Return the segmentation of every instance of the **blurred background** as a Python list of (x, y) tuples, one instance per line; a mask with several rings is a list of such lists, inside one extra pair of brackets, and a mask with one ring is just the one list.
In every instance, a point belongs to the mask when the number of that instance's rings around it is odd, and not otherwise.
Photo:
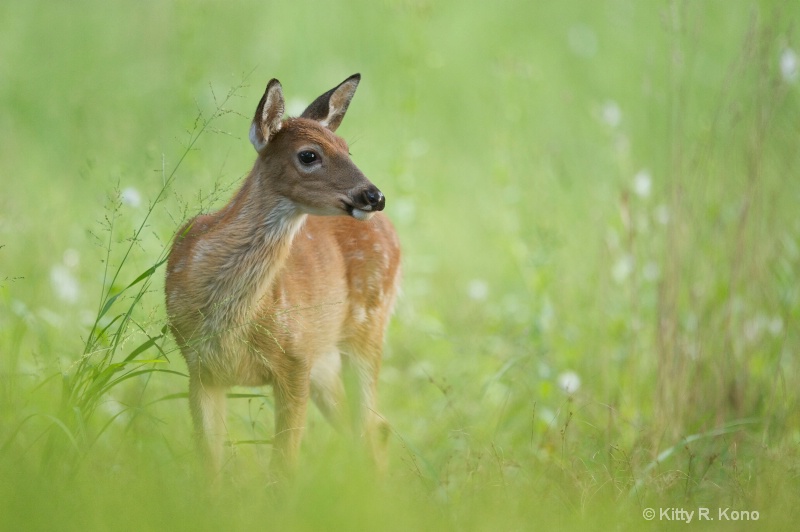
[[(795, 520), (800, 466), (799, 368), (800, 266), (800, 91), (799, 4), (779, 1), (456, 2), (419, 0), (320, 2), (81, 2), (8, 1), (0, 5), (0, 458), (3, 527), (107, 528), (123, 515), (131, 527), (243, 528), (267, 522), (298, 528), (526, 528), (535, 524), (641, 526), (643, 507), (717, 507), (760, 512), (761, 524)], [(253, 111), (270, 77), (281, 79), (290, 115), (356, 71), (363, 78), (341, 129), (356, 163), (383, 192), (404, 248), (404, 290), (388, 335), (379, 394), (382, 411), (392, 426), (389, 477), (377, 482), (315, 410), (310, 413), (302, 460), (307, 464), (288, 497), (277, 504), (266, 474), (272, 431), (271, 391), (234, 389), (223, 502), (207, 505), (194, 475), (184, 362), (165, 331), (162, 258), (175, 230), (188, 217), (223, 206), (256, 157), (246, 137)]]

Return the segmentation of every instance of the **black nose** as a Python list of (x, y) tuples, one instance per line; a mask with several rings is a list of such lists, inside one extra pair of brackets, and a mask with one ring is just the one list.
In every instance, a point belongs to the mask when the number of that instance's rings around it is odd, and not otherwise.
[(365, 204), (370, 205), (374, 211), (380, 211), (384, 209), (385, 203), (385, 198), (381, 191), (374, 187), (371, 187), (364, 191), (362, 195)]

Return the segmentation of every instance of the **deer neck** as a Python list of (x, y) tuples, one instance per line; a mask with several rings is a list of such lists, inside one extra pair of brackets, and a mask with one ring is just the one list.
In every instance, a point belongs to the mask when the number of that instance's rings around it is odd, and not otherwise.
[(248, 328), (278, 274), (287, 260), (294, 237), (307, 218), (306, 214), (301, 214), (293, 203), (269, 191), (269, 180), (264, 179), (255, 168), (232, 201), (218, 213), (218, 225), (209, 234), (208, 249), (223, 250), (208, 258), (207, 270), (212, 290), (206, 291), (211, 296), (204, 306), (207, 333), (219, 334)]

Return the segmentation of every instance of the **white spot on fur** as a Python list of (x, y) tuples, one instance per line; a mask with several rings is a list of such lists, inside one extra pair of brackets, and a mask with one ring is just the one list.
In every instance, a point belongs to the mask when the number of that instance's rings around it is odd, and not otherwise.
[(321, 355), (315, 360), (310, 372), (310, 377), (312, 382), (316, 387), (331, 391), (333, 391), (332, 388), (338, 380), (341, 370), (341, 356), (338, 351), (334, 350)]
[(305, 221), (307, 216), (301, 213), (298, 208), (292, 201), (282, 197), (275, 207), (267, 214), (266, 223), (271, 230), (265, 233), (265, 238), (273, 240), (277, 240), (286, 236), (293, 239), (295, 234), (302, 226)]
[(367, 318), (367, 313), (364, 307), (360, 306), (353, 306), (352, 313), (354, 321), (359, 324), (363, 323)]
[(203, 241), (199, 241), (196, 245), (194, 249), (193, 257), (193, 261), (196, 262), (202, 261), (209, 250), (209, 246)]
[(181, 258), (172, 270), (173, 273), (178, 273), (184, 270), (186, 262), (185, 256), (184, 258)]
[(373, 293), (379, 299), (383, 299), (383, 274), (381, 270), (376, 269), (372, 271), (367, 280), (367, 288), (368, 292)]

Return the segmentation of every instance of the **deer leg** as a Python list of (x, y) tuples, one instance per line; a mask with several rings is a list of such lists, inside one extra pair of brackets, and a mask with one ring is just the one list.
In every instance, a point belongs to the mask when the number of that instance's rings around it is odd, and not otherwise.
[(305, 426), (307, 406), (309, 398), (310, 378), (306, 363), (295, 360), (289, 362), (274, 383), (275, 407), (275, 432), (271, 468), (281, 474), (289, 473), (296, 464), (300, 446)]
[(338, 431), (342, 429), (342, 414), (344, 390), (341, 374), (342, 363), (340, 354), (338, 350), (333, 350), (328, 353), (319, 356), (315, 361), (310, 373), (311, 398), (324, 416)]
[(196, 443), (199, 451), (208, 469), (212, 475), (217, 475), (221, 469), (224, 439), (226, 432), (226, 387), (204, 383), (198, 374), (194, 373), (190, 375), (189, 392), (189, 401), (194, 426)]
[(377, 356), (370, 356), (357, 352), (351, 358), (351, 363), (354, 368), (357, 381), (359, 397), (359, 415), (361, 435), (365, 442), (368, 451), (379, 472), (385, 472), (387, 465), (387, 448), (389, 432), (389, 425), (377, 409), (377, 385), (380, 366), (380, 349)]

